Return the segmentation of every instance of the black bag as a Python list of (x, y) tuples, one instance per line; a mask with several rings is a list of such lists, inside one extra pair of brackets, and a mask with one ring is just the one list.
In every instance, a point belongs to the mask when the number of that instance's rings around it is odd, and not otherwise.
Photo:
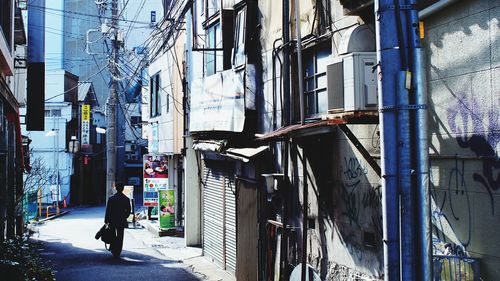
[(106, 224), (101, 227), (101, 229), (96, 233), (95, 238), (96, 239), (102, 238), (101, 239), (102, 241), (107, 244), (111, 244), (116, 238), (116, 234), (114, 230), (111, 228), (110, 228), (108, 224)]

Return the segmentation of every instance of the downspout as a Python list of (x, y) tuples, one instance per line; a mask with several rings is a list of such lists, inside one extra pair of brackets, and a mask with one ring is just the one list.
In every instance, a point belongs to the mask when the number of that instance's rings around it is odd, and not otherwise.
[(433, 14), (443, 9), (456, 2), (458, 2), (458, 0), (442, 0), (438, 2), (437, 2), (422, 10), (418, 13), (420, 20), (424, 19)]
[(306, 278), (307, 268), (307, 243), (308, 221), (308, 198), (307, 175), (307, 160), (305, 151), (303, 148), (302, 152), (303, 158), (302, 164), (303, 178), (303, 213), (302, 232), (303, 230), (302, 237), (302, 250), (301, 261), (302, 259), (301, 266), (301, 281), (306, 281), (311, 279)]
[(384, 7), (393, 5), (392, 0), (378, 0), (374, 2), (376, 31), (377, 57), (379, 65), (378, 95), (379, 99), (380, 115), (379, 114), (381, 138), (382, 202), (383, 228), (384, 277), (386, 281), (393, 280), (400, 280), (399, 226), (399, 200), (397, 174), (398, 165), (396, 156), (397, 154), (397, 137), (396, 126), (397, 122), (396, 101), (396, 74), (401, 70), (401, 62), (398, 60), (399, 56), (397, 33), (395, 11)]
[[(304, 106), (303, 74), (302, 57), (301, 32), (300, 27), (300, 11), (299, 0), (295, 0), (295, 22), (297, 42), (296, 44), (297, 52), (297, 72), (299, 88), (300, 120), (300, 124), (302, 125), (305, 123)], [(307, 164), (305, 151), (303, 150), (303, 196), (303, 212), (302, 235), (302, 253), (301, 258), (302, 262), (301, 275), (301, 281), (306, 281), (307, 247), (307, 228), (308, 199), (307, 180)]]
[[(281, 83), (283, 83), (283, 92), (281, 94), (283, 98), (282, 126), (289, 126), (291, 118), (290, 101), (290, 68), (289, 45), (290, 41), (289, 20), (289, 0), (282, 0), (282, 21), (283, 55), (283, 62)], [(281, 280), (288, 280), (288, 243), (289, 231), (288, 227), (289, 223), (289, 192), (290, 183), (288, 175), (289, 171), (289, 149), (290, 145), (288, 140), (286, 138), (283, 144), (283, 150), (282, 154), (283, 160), (283, 169), (284, 181), (283, 183), (285, 192), (283, 192), (283, 230), (281, 246)]]
[[(427, 93), (426, 88), (424, 51), (421, 44), (420, 35), (420, 31), (415, 27), (418, 26), (419, 18), (423, 18), (457, 1), (455, 0), (443, 0), (419, 12), (411, 9), (410, 20), (414, 27), (410, 35), (410, 41), (412, 45), (412, 67), (413, 103), (415, 107), (413, 122), (412, 126), (414, 133), (413, 140), (415, 164), (415, 190), (416, 238), (416, 251), (417, 263), (416, 268), (417, 276), (417, 280), (427, 281), (431, 281), (433, 272), (432, 253), (431, 206), (429, 187), (429, 181), (428, 128)], [(410, 0), (415, 5), (418, 0)]]
[(299, 89), (299, 93), (300, 115), (300, 120), (302, 126), (305, 123), (304, 106), (304, 98), (303, 81), (303, 77), (302, 54), (301, 37), (300, 22), (300, 11), (299, 0), (295, 0), (295, 22), (297, 41), (297, 46), (296, 44), (297, 52), (297, 61), (298, 65), (297, 70)]

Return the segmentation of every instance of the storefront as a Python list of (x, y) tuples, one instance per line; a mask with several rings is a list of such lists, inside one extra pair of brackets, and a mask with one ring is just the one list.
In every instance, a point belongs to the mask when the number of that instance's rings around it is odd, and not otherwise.
[(203, 196), (202, 205), (203, 221), (202, 226), (203, 239), (202, 242), (204, 255), (227, 271), (234, 273), (236, 269), (236, 203), (235, 170), (235, 165), (234, 161), (218, 160), (210, 157), (209, 153), (205, 153), (203, 163), (203, 174), (202, 178)]

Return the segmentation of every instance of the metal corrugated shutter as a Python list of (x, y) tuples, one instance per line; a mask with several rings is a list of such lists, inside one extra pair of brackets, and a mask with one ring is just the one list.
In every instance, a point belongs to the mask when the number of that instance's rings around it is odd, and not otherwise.
[(205, 161), (203, 178), (205, 183), (203, 195), (203, 247), (204, 255), (210, 258), (221, 267), (224, 267), (223, 252), (223, 215), (224, 213), (222, 201), (223, 195), (222, 183), (223, 175), (221, 174), (222, 170), (214, 168), (212, 161)]
[(204, 204), (203, 207), (203, 242), (204, 254), (225, 269), (234, 273), (236, 269), (236, 207), (234, 175), (234, 163), (222, 161), (204, 160), (204, 172), (203, 177), (205, 184), (203, 195)]
[(226, 194), (225, 195), (225, 203), (226, 211), (225, 209), (226, 221), (226, 269), (235, 272), (236, 270), (236, 200), (235, 193), (236, 193), (234, 177), (234, 170), (230, 169), (229, 173), (227, 175), (225, 187)]

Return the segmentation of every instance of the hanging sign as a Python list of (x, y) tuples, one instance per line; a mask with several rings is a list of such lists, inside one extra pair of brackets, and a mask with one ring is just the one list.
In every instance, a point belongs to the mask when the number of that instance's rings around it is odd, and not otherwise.
[(90, 143), (90, 105), (84, 104), (83, 103), (81, 110), (82, 121), (81, 126), (81, 144), (84, 145), (89, 145)]

